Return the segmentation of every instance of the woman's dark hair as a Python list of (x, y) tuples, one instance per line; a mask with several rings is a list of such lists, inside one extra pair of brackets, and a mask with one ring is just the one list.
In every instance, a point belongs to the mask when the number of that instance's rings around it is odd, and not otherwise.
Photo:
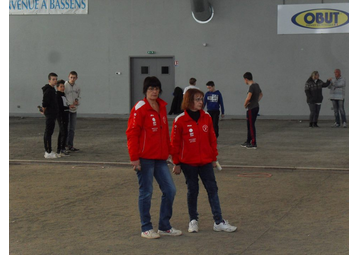
[(149, 87), (158, 87), (159, 89), (159, 94), (163, 93), (162, 92), (161, 85), (161, 83), (157, 77), (153, 76), (149, 77), (149, 76), (145, 78), (143, 85), (143, 94), (146, 95), (146, 93)]

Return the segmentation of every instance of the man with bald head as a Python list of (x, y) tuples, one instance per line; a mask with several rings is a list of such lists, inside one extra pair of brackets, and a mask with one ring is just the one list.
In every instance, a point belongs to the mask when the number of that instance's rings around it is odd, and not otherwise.
[(335, 121), (334, 125), (331, 127), (340, 127), (342, 122), (342, 126), (345, 128), (347, 127), (345, 109), (344, 111), (345, 91), (345, 85), (346, 87), (345, 79), (341, 77), (341, 70), (339, 69), (335, 69), (334, 74), (335, 74), (335, 78), (330, 78), (331, 83), (328, 87), (330, 90), (330, 98), (332, 102), (334, 111)]

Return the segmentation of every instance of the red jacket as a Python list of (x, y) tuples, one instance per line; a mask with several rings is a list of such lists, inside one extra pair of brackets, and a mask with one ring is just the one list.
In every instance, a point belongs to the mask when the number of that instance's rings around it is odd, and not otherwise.
[(168, 123), (167, 118), (166, 107), (167, 103), (159, 98), (157, 99), (160, 109), (159, 113), (152, 108), (146, 98), (144, 98), (135, 105), (131, 111), (128, 123), (128, 127), (126, 133), (128, 150), (131, 161), (135, 161), (140, 158), (165, 160), (168, 158), (170, 145)]
[(196, 166), (207, 164), (217, 160), (216, 158), (218, 154), (217, 149), (217, 142), (211, 117), (207, 112), (200, 110), (200, 117), (197, 123), (190, 117), (186, 111), (176, 117), (174, 121), (171, 136), (171, 153), (174, 164), (183, 163)]

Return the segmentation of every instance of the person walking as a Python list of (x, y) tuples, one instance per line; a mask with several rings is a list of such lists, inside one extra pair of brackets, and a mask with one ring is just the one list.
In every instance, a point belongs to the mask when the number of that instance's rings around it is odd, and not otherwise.
[(202, 110), (203, 104), (204, 93), (197, 89), (189, 89), (184, 96), (182, 105), (183, 113), (177, 116), (173, 123), (171, 135), (171, 150), (172, 160), (174, 164), (173, 173), (178, 175), (183, 171), (186, 180), (187, 188), (187, 201), (189, 216), (189, 222), (188, 233), (199, 232), (198, 220), (199, 216), (197, 209), (197, 203), (199, 191), (199, 176), (207, 192), (214, 221), (213, 230), (218, 231), (232, 232), (236, 231), (237, 227), (231, 226), (228, 221), (223, 219), (220, 204), (217, 185), (213, 168), (217, 159), (218, 154), (216, 137), (210, 115)]
[[(182, 235), (181, 231), (173, 228), (170, 223), (174, 198), (176, 193), (176, 188), (166, 161), (168, 159), (170, 150), (169, 131), (166, 110), (167, 103), (158, 97), (162, 91), (161, 83), (157, 77), (152, 76), (145, 78), (143, 86), (143, 94), (146, 96), (136, 104), (131, 111), (126, 132), (128, 149), (131, 163), (137, 175), (139, 184), (139, 210), (141, 222), (141, 235), (143, 238), (154, 239), (158, 238), (162, 235), (177, 236)], [(162, 192), (158, 232), (154, 232), (150, 212), (153, 189), (153, 177), (157, 181)]]

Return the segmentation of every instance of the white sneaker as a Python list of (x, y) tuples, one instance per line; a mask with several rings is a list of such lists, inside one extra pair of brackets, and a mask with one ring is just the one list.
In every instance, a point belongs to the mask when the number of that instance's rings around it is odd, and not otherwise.
[(346, 122), (343, 122), (343, 128), (347, 128), (347, 126)]
[(44, 157), (44, 158), (49, 159), (58, 158), (55, 156), (57, 155), (52, 152), (51, 153), (45, 152)]
[(231, 226), (227, 220), (222, 220), (224, 221), (219, 224), (214, 223), (213, 230), (218, 232), (222, 231), (227, 232), (232, 232), (236, 231), (237, 227), (233, 226)]
[(158, 230), (158, 234), (163, 235), (174, 236), (178, 236), (182, 235), (182, 231), (174, 229), (175, 228), (171, 228), (171, 229), (166, 231)]
[(153, 231), (153, 229), (146, 231), (141, 233), (141, 237), (149, 239), (156, 239), (160, 238), (160, 235), (157, 233)]
[(198, 231), (198, 222), (197, 220), (193, 220), (189, 222), (189, 225), (188, 232), (191, 233), (195, 232), (196, 234)]
[(333, 127), (339, 127), (340, 125), (339, 124), (335, 122), (332, 126)]
[(221, 164), (220, 166), (219, 161), (216, 161), (216, 166), (217, 170), (221, 171), (222, 169)]

